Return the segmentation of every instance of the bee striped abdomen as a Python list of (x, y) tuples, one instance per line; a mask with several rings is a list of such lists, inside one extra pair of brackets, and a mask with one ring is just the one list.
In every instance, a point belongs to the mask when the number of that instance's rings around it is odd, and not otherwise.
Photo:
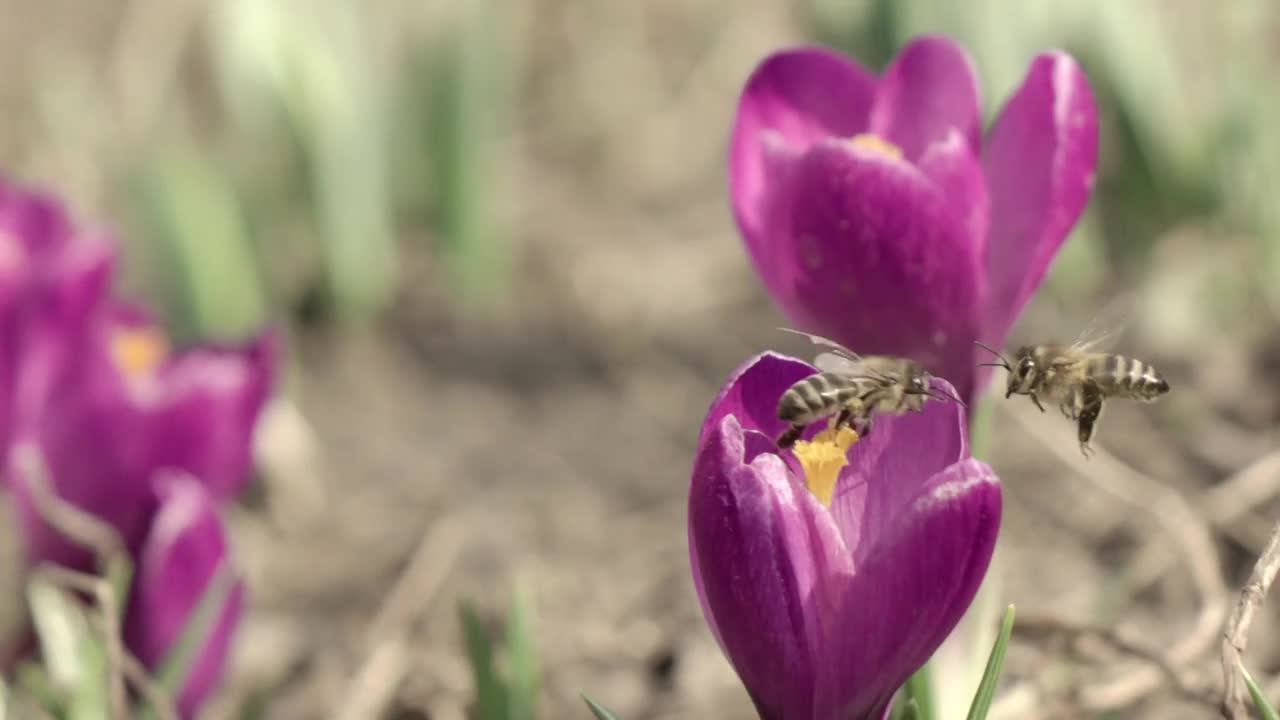
[(795, 383), (779, 399), (778, 415), (781, 420), (794, 423), (808, 423), (835, 413), (841, 406), (857, 396), (858, 388), (856, 384), (841, 376), (830, 373), (818, 373)]
[(1152, 366), (1140, 360), (1114, 354), (1108, 354), (1091, 358), (1088, 371), (1089, 378), (1107, 395), (1150, 401), (1168, 392), (1169, 386), (1164, 377)]

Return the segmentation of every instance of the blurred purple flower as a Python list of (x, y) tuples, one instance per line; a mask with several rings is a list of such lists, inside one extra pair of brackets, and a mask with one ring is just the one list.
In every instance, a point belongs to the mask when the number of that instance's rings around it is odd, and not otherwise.
[[(224, 571), (227, 543), (214, 498), (206, 486), (191, 476), (177, 473), (158, 476), (153, 485), (159, 503), (140, 551), (125, 627), (126, 644), (147, 667), (155, 669), (172, 649), (220, 570)], [(234, 629), (239, 620), (243, 604), (243, 583), (236, 579), (206, 637), (177, 700), (182, 717), (192, 717), (203, 700), (218, 686)]]
[[(47, 470), (49, 483), (61, 500), (98, 517), (116, 529), (136, 563), (135, 588), (124, 633), (142, 660), (153, 667), (171, 645), (225, 553), (225, 540), (216, 515), (216, 503), (235, 497), (249, 478), (254, 427), (272, 388), (279, 347), (272, 332), (237, 347), (205, 346), (174, 352), (162, 331), (143, 309), (120, 302), (111, 294), (116, 248), (106, 235), (76, 230), (56, 200), (0, 181), (0, 465), (15, 508), (27, 566), (49, 563), (80, 570), (93, 568), (92, 552), (61, 534), (37, 509), (30, 477), (12, 449), (20, 444), (35, 447)], [(238, 589), (198, 658), (181, 703), (185, 716), (215, 686), (240, 604)]]
[[(965, 416), (955, 403), (928, 403), (922, 412), (878, 419), (875, 432), (853, 446), (831, 444), (818, 450), (836, 449), (836, 458), (797, 445), (795, 453), (780, 453), (772, 440), (787, 426), (775, 417), (778, 398), (792, 383), (816, 371), (808, 363), (767, 352), (748, 361), (729, 380), (704, 420), (693, 469), (689, 505), (689, 541), (693, 577), (709, 625), (764, 720), (879, 720), (902, 683), (930, 657), (966, 611), (989, 564), (1001, 520), (1001, 491), (990, 467), (968, 456)], [(823, 483), (835, 482), (829, 505), (819, 499)]]
[(765, 58), (750, 77), (740, 99), (730, 148), (729, 183), (735, 217), (755, 266), (771, 296), (795, 326), (831, 337), (859, 352), (907, 355), (954, 383), (963, 396), (971, 399), (989, 374), (976, 375), (974, 339), (999, 347), (1087, 202), (1093, 183), (1097, 152), (1097, 113), (1093, 94), (1079, 65), (1063, 52), (1046, 52), (1034, 58), (1024, 79), (982, 141), (979, 92), (968, 54), (943, 36), (922, 36), (905, 46), (880, 78), (839, 53), (816, 47), (788, 49)]
[[(39, 403), (17, 409), (12, 418), (15, 440), (32, 442), (45, 458), (55, 492), (64, 500), (113, 524), (131, 551), (139, 548), (157, 503), (150, 486), (155, 473), (169, 468), (194, 474), (218, 500), (233, 498), (249, 477), (252, 431), (270, 390), (275, 354), (275, 341), (269, 334), (241, 348), (198, 348), (171, 355), (164, 335), (135, 309), (104, 303), (86, 335), (58, 338), (81, 348)], [(52, 528), (33, 506), (18, 467), (9, 468), (29, 561), (46, 562), (82, 569), (91, 567), (91, 554)], [(23, 358), (18, 383), (29, 373), (45, 373), (49, 368), (37, 359)]]

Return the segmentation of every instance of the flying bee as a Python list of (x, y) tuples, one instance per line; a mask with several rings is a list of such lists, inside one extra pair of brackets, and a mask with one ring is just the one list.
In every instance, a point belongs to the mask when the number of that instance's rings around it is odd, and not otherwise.
[(784, 330), (808, 337), (813, 343), (829, 348), (816, 357), (814, 363), (819, 372), (797, 381), (779, 397), (778, 417), (792, 425), (778, 437), (777, 444), (781, 449), (791, 447), (810, 423), (835, 416), (835, 427), (848, 426), (864, 436), (871, 431), (871, 416), (876, 413), (895, 414), (920, 411), (928, 398), (950, 400), (964, 405), (959, 399), (932, 388), (930, 384), (931, 375), (918, 363), (907, 358), (873, 355), (861, 356), (833, 341), (822, 337), (784, 328)]
[(979, 342), (979, 346), (996, 356), (998, 362), (980, 364), (986, 366), (1002, 367), (1008, 371), (1006, 399), (1014, 394), (1027, 395), (1041, 411), (1045, 410), (1041, 400), (1057, 404), (1065, 417), (1076, 422), (1081, 451), (1087, 459), (1093, 452), (1089, 444), (1096, 431), (1105, 401), (1109, 398), (1125, 398), (1151, 403), (1170, 390), (1169, 382), (1155, 368), (1141, 360), (1098, 350), (1098, 346), (1106, 336), (1087, 341), (1088, 331), (1072, 345), (1050, 344), (1021, 346), (1009, 360), (999, 352)]

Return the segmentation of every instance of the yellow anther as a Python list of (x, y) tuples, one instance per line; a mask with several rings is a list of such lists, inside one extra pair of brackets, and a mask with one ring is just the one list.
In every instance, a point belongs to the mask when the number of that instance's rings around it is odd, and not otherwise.
[(169, 353), (168, 342), (164, 335), (152, 329), (146, 328), (121, 328), (113, 332), (111, 339), (111, 351), (115, 364), (126, 377), (133, 379), (145, 376), (155, 371)]
[(896, 160), (902, 158), (902, 150), (894, 144), (874, 134), (868, 133), (864, 133), (854, 136), (849, 142), (859, 147), (865, 148), (883, 154)]
[(848, 462), (847, 451), (859, 438), (858, 433), (849, 427), (842, 426), (838, 428), (829, 428), (821, 432), (810, 441), (796, 441), (793, 451), (795, 456), (800, 462), (804, 473), (806, 486), (825, 507), (830, 505), (840, 472)]

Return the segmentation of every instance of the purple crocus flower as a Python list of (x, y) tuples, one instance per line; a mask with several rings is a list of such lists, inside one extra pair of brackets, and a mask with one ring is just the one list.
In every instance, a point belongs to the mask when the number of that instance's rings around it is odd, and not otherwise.
[[(139, 320), (137, 311), (108, 306), (86, 338), (63, 338), (84, 345), (87, 351), (61, 373), (61, 381), (51, 388), (43, 403), (14, 414), (15, 438), (36, 444), (47, 462), (53, 487), (61, 498), (113, 524), (131, 551), (139, 548), (156, 504), (150, 485), (155, 473), (169, 468), (193, 473), (219, 500), (233, 497), (248, 478), (253, 427), (269, 393), (274, 357), (274, 341), (269, 334), (241, 348), (198, 348), (172, 355), (160, 330)], [(87, 570), (91, 559), (88, 551), (70, 542), (35, 511), (18, 467), (10, 471), (28, 558)], [(46, 368), (24, 364), (24, 372), (44, 372)]]
[[(83, 570), (92, 568), (91, 552), (62, 535), (37, 509), (27, 466), (20, 464), (13, 447), (32, 445), (42, 458), (51, 488), (62, 500), (103, 520), (117, 531), (136, 562), (135, 584), (125, 627), (128, 644), (152, 668), (170, 648), (227, 551), (224, 535), (216, 515), (216, 503), (235, 497), (249, 477), (253, 429), (271, 391), (278, 351), (272, 332), (237, 346), (200, 346), (176, 352), (143, 309), (119, 302), (110, 292), (117, 247), (104, 235), (75, 229), (56, 200), (0, 181), (0, 465), (14, 504), (27, 565), (47, 563)], [(216, 684), (241, 603), (238, 586), (195, 662), (194, 671), (180, 699), (187, 717)]]
[[(693, 470), (689, 503), (689, 543), (694, 580), (707, 621), (764, 720), (880, 720), (900, 685), (930, 657), (966, 611), (988, 567), (1002, 515), (998, 480), (988, 466), (968, 456), (965, 416), (956, 404), (931, 402), (919, 413), (878, 418), (875, 431), (848, 449), (857, 436), (848, 429), (796, 443), (795, 452), (780, 452), (773, 441), (786, 425), (775, 416), (778, 398), (792, 384), (816, 370), (796, 359), (767, 352), (748, 361), (729, 379), (704, 420)], [(950, 390), (944, 380), (934, 387)]]
[(729, 179), (733, 212), (755, 267), (771, 296), (795, 326), (833, 338), (859, 352), (910, 355), (953, 383), (965, 398), (972, 398), (989, 374), (976, 375), (974, 339), (999, 347), (1089, 198), (1097, 157), (1097, 112), (1093, 95), (1081, 68), (1064, 52), (1046, 52), (1034, 58), (1023, 80), (983, 139), (978, 88), (968, 54), (945, 36), (921, 36), (902, 49), (880, 78), (838, 53), (815, 46), (784, 50), (767, 57), (752, 73), (741, 96), (731, 141)]
[[(162, 474), (153, 483), (158, 505), (138, 556), (138, 564), (125, 626), (125, 641), (130, 650), (149, 668), (155, 669), (173, 648), (220, 569), (224, 572), (228, 545), (213, 496), (205, 485), (187, 474)], [(182, 717), (193, 717), (200, 704), (219, 684), (233, 632), (239, 620), (243, 604), (243, 584), (235, 578), (203, 644), (176, 701)]]

